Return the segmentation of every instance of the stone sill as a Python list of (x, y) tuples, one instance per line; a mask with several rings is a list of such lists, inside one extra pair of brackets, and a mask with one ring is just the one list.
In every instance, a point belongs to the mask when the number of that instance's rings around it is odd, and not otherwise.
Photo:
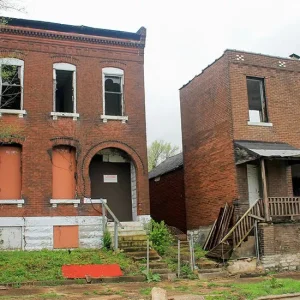
[(80, 199), (50, 199), (50, 204), (52, 204), (52, 207), (57, 207), (57, 204), (72, 204), (75, 206), (73, 207), (78, 207), (78, 204), (80, 204)]
[(248, 122), (247, 124), (251, 126), (259, 126), (268, 127), (272, 127), (273, 125), (272, 123), (264, 122), (254, 122), (248, 121)]
[(105, 123), (109, 120), (123, 121), (122, 122), (122, 123), (126, 123), (128, 120), (128, 116), (115, 116), (105, 115), (101, 115), (100, 118), (101, 119), (103, 120), (103, 123)]
[(17, 115), (20, 117), (18, 118), (23, 118), (25, 114), (26, 115), (27, 114), (26, 110), (22, 110), (6, 109), (0, 109), (0, 117), (4, 114), (8, 114)]
[(107, 203), (107, 199), (98, 199), (84, 198), (83, 201), (84, 204), (98, 204)]
[(77, 120), (79, 118), (79, 114), (77, 113), (73, 113), (57, 112), (51, 112), (50, 115), (52, 116), (53, 120), (57, 120), (59, 116), (60, 117), (73, 118), (73, 120)]
[(9, 199), (7, 200), (3, 199), (1, 200), (0, 201), (0, 205), (18, 205), (16, 206), (20, 208), (22, 207), (24, 203), (24, 199)]

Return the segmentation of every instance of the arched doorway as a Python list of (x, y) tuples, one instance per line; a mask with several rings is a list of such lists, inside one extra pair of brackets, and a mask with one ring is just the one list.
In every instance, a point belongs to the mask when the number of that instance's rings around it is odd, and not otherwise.
[(129, 221), (136, 220), (136, 174), (134, 165), (129, 155), (125, 152), (119, 149), (113, 148), (107, 148), (97, 153), (91, 160), (89, 168), (89, 173), (91, 184), (91, 199), (97, 199), (102, 198), (107, 200), (107, 204), (120, 221)]

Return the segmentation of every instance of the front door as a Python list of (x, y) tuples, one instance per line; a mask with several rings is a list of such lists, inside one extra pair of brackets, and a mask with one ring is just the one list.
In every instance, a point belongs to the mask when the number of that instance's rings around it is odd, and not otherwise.
[(132, 210), (131, 187), (130, 163), (124, 162), (120, 163), (110, 162), (103, 162), (102, 157), (103, 156), (97, 155), (91, 161), (90, 169), (91, 191), (91, 195), (92, 199), (98, 199), (100, 198), (107, 199), (107, 203), (110, 208), (117, 218), (121, 221), (132, 221)]
[(253, 205), (254, 202), (261, 197), (259, 175), (259, 167), (255, 165), (247, 164), (247, 168), (248, 188), (249, 206)]

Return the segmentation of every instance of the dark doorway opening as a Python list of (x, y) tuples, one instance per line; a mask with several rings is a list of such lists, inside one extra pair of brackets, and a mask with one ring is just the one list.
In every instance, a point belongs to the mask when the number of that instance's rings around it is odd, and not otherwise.
[(97, 199), (102, 198), (107, 200), (108, 205), (112, 211), (120, 221), (132, 221), (132, 209), (131, 188), (130, 162), (109, 162), (103, 161), (103, 155), (95, 155), (90, 163), (89, 172), (91, 183), (91, 199)]

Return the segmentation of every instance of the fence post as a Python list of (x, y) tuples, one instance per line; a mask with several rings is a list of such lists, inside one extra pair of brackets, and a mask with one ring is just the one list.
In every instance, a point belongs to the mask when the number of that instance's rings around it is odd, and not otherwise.
[(149, 238), (147, 238), (147, 275), (149, 278)]
[(178, 238), (178, 273), (177, 271), (178, 275), (178, 279), (180, 276), (181, 263), (180, 258), (180, 241)]

